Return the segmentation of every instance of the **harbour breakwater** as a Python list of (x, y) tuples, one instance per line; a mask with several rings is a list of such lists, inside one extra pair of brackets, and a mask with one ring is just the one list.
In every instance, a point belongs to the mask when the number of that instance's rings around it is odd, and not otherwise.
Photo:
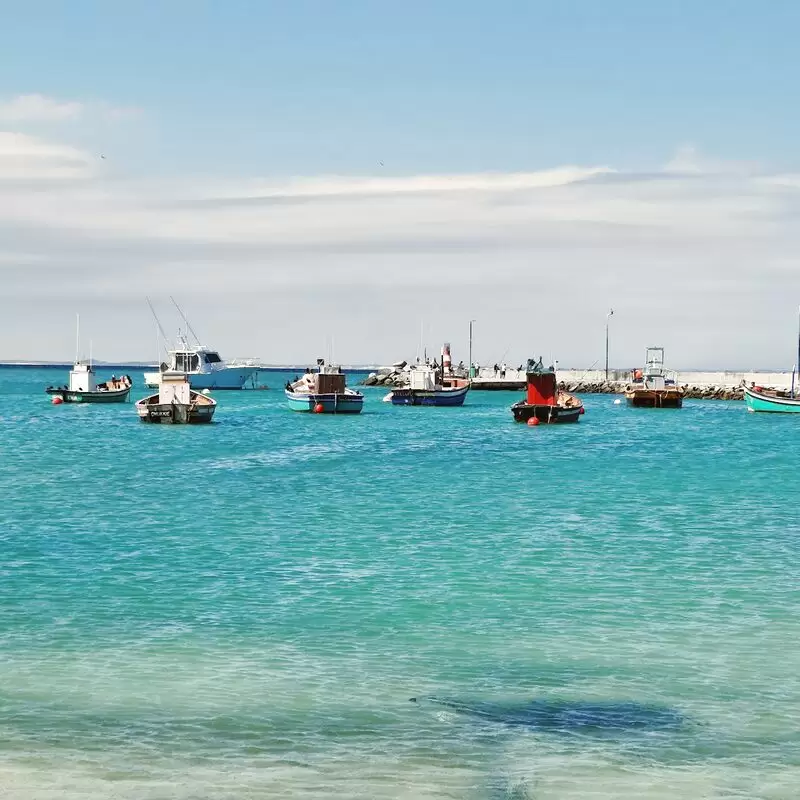
[[(686, 384), (682, 386), (684, 393), (684, 397), (688, 399), (727, 400), (744, 400), (744, 389), (740, 386), (732, 387), (709, 385), (703, 386)], [(558, 385), (561, 390), (576, 394), (623, 394), (630, 383), (619, 381), (602, 381), (598, 382), (582, 381), (560, 381)]]
[[(743, 381), (750, 377), (750, 383), (771, 388), (786, 388), (792, 374), (774, 373), (697, 373), (703, 379), (677, 383), (684, 389), (684, 397), (689, 399), (724, 400), (744, 400)], [(561, 390), (576, 394), (623, 394), (630, 384), (628, 380), (605, 380), (591, 374), (588, 379), (575, 377), (578, 371), (564, 371), (558, 373), (561, 379), (558, 385)], [(399, 362), (391, 367), (385, 367), (369, 374), (361, 383), (365, 386), (401, 387), (408, 385), (408, 372), (405, 364)], [(472, 389), (521, 391), (524, 386), (524, 374), (513, 370), (502, 376), (488, 375), (473, 379)], [(732, 377), (738, 377), (738, 385), (732, 385)], [(708, 381), (716, 377), (717, 382)], [(693, 373), (685, 373), (686, 378)]]

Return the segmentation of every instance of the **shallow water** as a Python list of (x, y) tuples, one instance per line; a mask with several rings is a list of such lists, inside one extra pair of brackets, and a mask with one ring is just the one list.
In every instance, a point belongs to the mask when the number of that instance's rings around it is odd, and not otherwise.
[(268, 375), (273, 391), (219, 392), (215, 425), (195, 428), (141, 425), (131, 406), (50, 406), (42, 389), (64, 377), (49, 370), (0, 369), (0, 786), (11, 798), (546, 798), (795, 798), (800, 784), (800, 548), (795, 465), (800, 419), (747, 414), (742, 403), (688, 401), (681, 411), (632, 410), (604, 396), (586, 398), (587, 412), (578, 426), (528, 428), (512, 423), (509, 393), (472, 393), (462, 409), (394, 408), (380, 401), (385, 390), (368, 390), (364, 413), (356, 417), (301, 415), (287, 411), (281, 388), (288, 375)]

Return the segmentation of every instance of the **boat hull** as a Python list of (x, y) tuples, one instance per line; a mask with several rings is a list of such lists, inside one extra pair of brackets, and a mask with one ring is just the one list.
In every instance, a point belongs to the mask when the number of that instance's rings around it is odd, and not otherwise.
[[(214, 390), (240, 390), (251, 376), (258, 370), (254, 367), (227, 367), (206, 373), (191, 373), (187, 375), (192, 390), (201, 391), (205, 389)], [(160, 385), (160, 372), (144, 373), (144, 382), (147, 387), (156, 388)]]
[(516, 402), (511, 408), (515, 421), (525, 423), (534, 418), (538, 419), (540, 423), (550, 424), (561, 423), (577, 423), (583, 412), (583, 404), (573, 396), (574, 405), (567, 406), (563, 405), (530, 404), (524, 401)]
[(429, 390), (402, 388), (394, 389), (391, 394), (391, 405), (412, 406), (426, 406), (455, 407), (462, 406), (469, 390), (469, 386), (451, 389)]
[(296, 393), (285, 390), (289, 408), (294, 411), (300, 412), (313, 413), (318, 405), (322, 407), (322, 413), (345, 414), (359, 414), (363, 407), (364, 396), (359, 393)]
[(631, 389), (625, 392), (626, 401), (631, 407), (649, 408), (682, 408), (683, 394), (676, 389)]
[(181, 404), (157, 403), (158, 395), (148, 397), (136, 402), (136, 411), (141, 421), (145, 423), (160, 424), (206, 424), (211, 422), (216, 408), (215, 402), (201, 404), (194, 402), (190, 404)]
[(128, 401), (131, 387), (127, 387), (119, 390), (95, 391), (75, 391), (66, 389), (48, 388), (46, 394), (56, 397), (61, 397), (64, 403), (102, 404), (111, 403), (123, 403)]
[(783, 397), (745, 387), (745, 402), (748, 411), (755, 412), (786, 413), (800, 413), (800, 398)]

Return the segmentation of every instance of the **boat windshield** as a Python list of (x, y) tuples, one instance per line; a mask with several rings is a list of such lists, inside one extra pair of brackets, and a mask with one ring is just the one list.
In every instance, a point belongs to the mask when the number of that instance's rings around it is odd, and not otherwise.
[(205, 354), (205, 362), (210, 364), (217, 363), (221, 363), (222, 360), (217, 352), (209, 352)]
[(174, 369), (179, 372), (193, 372), (197, 370), (199, 363), (199, 359), (196, 354), (179, 352), (174, 354)]

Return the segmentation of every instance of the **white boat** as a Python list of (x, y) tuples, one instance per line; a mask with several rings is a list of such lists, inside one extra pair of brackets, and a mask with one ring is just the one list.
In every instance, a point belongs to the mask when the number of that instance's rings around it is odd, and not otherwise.
[[(219, 353), (204, 346), (175, 300), (171, 296), (170, 299), (180, 315), (186, 327), (184, 334), (179, 330), (177, 338), (177, 346), (168, 352), (168, 362), (161, 363), (159, 371), (144, 373), (145, 386), (156, 388), (160, 386), (162, 375), (167, 372), (176, 372), (185, 374), (188, 378), (191, 389), (196, 391), (220, 389), (242, 389), (247, 380), (252, 377), (255, 384), (255, 376), (261, 367), (259, 363), (250, 360), (242, 362), (226, 362), (220, 357)], [(162, 341), (166, 342), (167, 338), (149, 298), (147, 301), (156, 323)], [(189, 343), (188, 334), (191, 334), (194, 344)]]
[(166, 372), (179, 372), (187, 375), (192, 389), (197, 391), (205, 389), (217, 390), (226, 389), (242, 389), (247, 380), (258, 371), (258, 365), (254, 363), (244, 364), (235, 364), (224, 361), (218, 352), (199, 345), (192, 347), (184, 340), (181, 347), (168, 351), (169, 363), (162, 363), (158, 372), (144, 373), (144, 379), (146, 386), (155, 388), (160, 385), (162, 374)]
[(135, 403), (136, 412), (142, 422), (164, 424), (187, 424), (210, 423), (217, 405), (216, 400), (204, 394), (191, 389), (186, 375), (178, 372), (166, 372), (162, 374), (158, 393), (141, 399)]

